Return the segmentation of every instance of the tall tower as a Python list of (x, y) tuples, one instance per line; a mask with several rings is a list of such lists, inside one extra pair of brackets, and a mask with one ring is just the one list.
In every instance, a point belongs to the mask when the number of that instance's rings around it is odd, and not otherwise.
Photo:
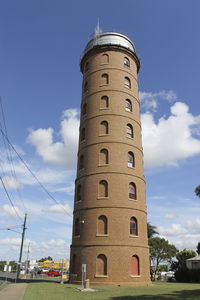
[(80, 64), (80, 68), (83, 75), (81, 113), (80, 131), (77, 174), (75, 189), (74, 214), (70, 264), (72, 282), (81, 282), (81, 265), (86, 263), (87, 275), (91, 283), (106, 285), (141, 285), (150, 283), (149, 268), (149, 253), (147, 235), (146, 206), (145, 193), (145, 183), (143, 171), (143, 153), (141, 141), (140, 105), (138, 95), (138, 80), (137, 75), (140, 65), (133, 42), (125, 36), (118, 33), (98, 33), (90, 40), (85, 49)]

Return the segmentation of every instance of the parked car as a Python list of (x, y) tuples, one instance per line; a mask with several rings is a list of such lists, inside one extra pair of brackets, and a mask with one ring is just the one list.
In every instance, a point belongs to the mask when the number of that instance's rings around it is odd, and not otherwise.
[(55, 277), (53, 276), (60, 276), (60, 272), (58, 271), (50, 271), (45, 273), (49, 276)]

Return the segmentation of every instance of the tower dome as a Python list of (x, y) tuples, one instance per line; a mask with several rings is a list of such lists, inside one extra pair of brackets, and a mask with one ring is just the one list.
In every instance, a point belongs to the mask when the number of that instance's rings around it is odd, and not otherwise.
[(82, 270), (86, 268), (86, 275), (92, 284), (113, 285), (145, 285), (150, 282), (149, 265), (149, 252), (147, 232), (145, 184), (143, 165), (143, 153), (141, 137), (140, 106), (138, 91), (138, 79), (137, 75), (140, 65), (133, 42), (125, 36), (118, 33), (98, 33), (87, 44), (82, 56), (80, 65), (83, 76), (82, 85), (82, 94), (77, 173), (75, 188), (73, 227), (70, 261), (71, 282), (80, 283), (82, 278)]

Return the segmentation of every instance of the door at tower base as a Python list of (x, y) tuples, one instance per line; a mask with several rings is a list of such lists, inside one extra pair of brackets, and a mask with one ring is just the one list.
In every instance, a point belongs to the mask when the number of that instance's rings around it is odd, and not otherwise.
[(128, 285), (149, 285), (150, 281), (149, 270), (149, 259), (145, 260), (139, 257), (148, 257), (148, 248), (143, 248), (139, 250), (135, 247), (128, 247), (124, 246), (113, 247), (93, 246), (91, 247), (74, 247), (71, 252), (72, 258), (71, 260), (73, 265), (71, 267), (71, 283), (81, 284), (82, 276), (82, 265), (84, 262), (87, 266), (87, 270), (86, 277), (90, 280), (91, 284), (96, 285), (119, 285), (123, 286)]

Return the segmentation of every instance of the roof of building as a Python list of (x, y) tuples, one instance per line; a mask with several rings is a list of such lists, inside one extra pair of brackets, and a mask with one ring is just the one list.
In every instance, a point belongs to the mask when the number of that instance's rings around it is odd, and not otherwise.
[(200, 256), (196, 256), (194, 257), (186, 260), (189, 261), (200, 261)]
[(88, 51), (89, 51), (93, 48), (100, 46), (111, 45), (119, 46), (127, 49), (136, 54), (136, 50), (134, 45), (132, 41), (127, 37), (126, 36), (119, 33), (113, 32), (108, 32), (106, 33), (96, 33), (93, 38), (89, 41), (84, 50), (82, 58)]

